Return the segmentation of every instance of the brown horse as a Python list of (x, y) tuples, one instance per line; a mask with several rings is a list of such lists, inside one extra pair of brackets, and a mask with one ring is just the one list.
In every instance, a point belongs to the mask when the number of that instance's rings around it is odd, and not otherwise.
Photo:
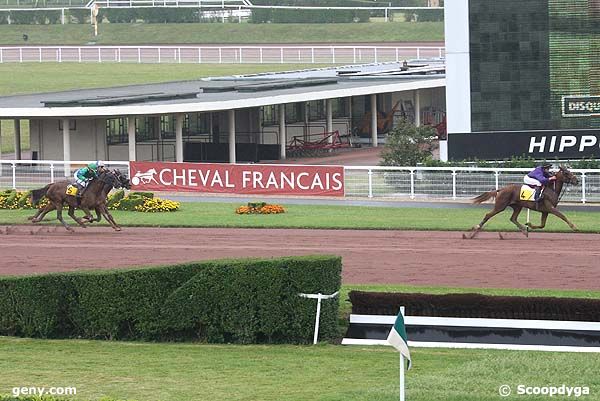
[[(114, 172), (103, 170), (97, 177), (90, 181), (79, 202), (75, 196), (66, 194), (67, 187), (71, 184), (71, 180), (64, 180), (49, 184), (43, 188), (31, 191), (31, 200), (32, 204), (36, 204), (44, 195), (51, 201), (47, 206), (41, 209), (33, 216), (29, 218), (32, 222), (36, 223), (42, 220), (48, 212), (56, 209), (57, 213), (57, 218), (67, 230), (72, 232), (74, 230), (62, 219), (62, 210), (64, 205), (67, 205), (69, 209), (68, 213), (71, 218), (77, 222), (80, 226), (86, 228), (85, 223), (95, 220), (89, 210), (96, 210), (98, 217), (101, 213), (116, 231), (121, 230), (108, 211), (106, 207), (106, 198), (111, 189), (115, 187), (121, 187), (121, 182)], [(85, 214), (83, 219), (77, 218), (73, 212), (78, 208), (83, 210)]]
[[(489, 191), (482, 194), (473, 199), (473, 203), (479, 204), (495, 197), (495, 202), (494, 209), (485, 215), (482, 221), (471, 229), (471, 235), (468, 237), (463, 234), (463, 238), (474, 238), (481, 230), (483, 226), (490, 218), (503, 211), (509, 206), (514, 210), (509, 220), (514, 223), (525, 236), (528, 236), (528, 228), (533, 229), (541, 229), (545, 227), (548, 214), (552, 214), (558, 217), (567, 223), (572, 230), (577, 231), (577, 227), (566, 218), (557, 208), (557, 207), (564, 184), (578, 184), (578, 178), (566, 168), (561, 166), (555, 175), (556, 179), (549, 184), (544, 190), (543, 195), (543, 199), (539, 202), (520, 200), (520, 196), (521, 184), (512, 184), (498, 190)], [(523, 208), (541, 212), (541, 224), (538, 226), (527, 223), (526, 226), (519, 223), (517, 219)]]

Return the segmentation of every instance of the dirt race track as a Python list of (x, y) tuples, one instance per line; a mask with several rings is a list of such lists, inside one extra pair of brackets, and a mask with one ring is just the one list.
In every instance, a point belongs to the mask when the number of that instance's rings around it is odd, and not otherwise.
[(108, 227), (77, 229), (77, 234), (70, 234), (57, 226), (0, 226), (0, 275), (16, 275), (84, 269), (97, 269), (203, 260), (218, 258), (261, 257), (318, 254), (334, 254), (343, 256), (343, 282), (347, 284), (406, 284), (426, 286), (444, 286), (517, 288), (600, 289), (600, 235), (586, 234), (555, 234), (533, 233), (528, 239), (517, 233), (507, 233), (502, 241), (496, 233), (482, 233), (476, 240), (463, 240), (458, 232), (438, 232), (276, 229), (214, 229), (126, 228), (121, 232), (114, 232)]

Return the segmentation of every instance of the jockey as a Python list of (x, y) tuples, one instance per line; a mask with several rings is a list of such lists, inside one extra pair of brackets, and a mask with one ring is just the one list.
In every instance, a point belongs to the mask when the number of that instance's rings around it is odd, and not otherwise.
[(78, 188), (77, 196), (78, 198), (82, 197), (86, 187), (92, 179), (98, 176), (98, 172), (104, 169), (105, 165), (103, 161), (99, 161), (87, 164), (88, 165), (77, 170), (74, 175), (76, 184)]
[(551, 181), (555, 180), (557, 178), (550, 175), (549, 169), (553, 166), (549, 163), (545, 163), (545, 164), (538, 166), (524, 177), (524, 183), (535, 188), (534, 202), (539, 202), (542, 198), (542, 192), (543, 188)]

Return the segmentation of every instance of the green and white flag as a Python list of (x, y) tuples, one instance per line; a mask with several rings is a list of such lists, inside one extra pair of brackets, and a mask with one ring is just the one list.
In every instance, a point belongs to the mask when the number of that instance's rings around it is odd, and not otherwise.
[(396, 319), (395, 323), (390, 332), (387, 339), (388, 343), (397, 349), (408, 361), (408, 369), (412, 368), (411, 367), (411, 360), (410, 353), (407, 342), (407, 337), (402, 311), (400, 311)]

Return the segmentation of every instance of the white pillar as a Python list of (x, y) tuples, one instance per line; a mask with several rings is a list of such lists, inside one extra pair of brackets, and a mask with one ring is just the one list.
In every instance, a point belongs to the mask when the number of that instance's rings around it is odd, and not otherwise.
[(229, 141), (229, 163), (236, 163), (235, 132), (235, 110), (228, 110), (228, 119)]
[(418, 126), (417, 127), (421, 126), (421, 122), (420, 109), (421, 109), (420, 104), (420, 92), (417, 88), (414, 92), (414, 100), (415, 108), (414, 106), (415, 118), (415, 126)]
[(64, 170), (64, 174), (66, 178), (71, 175), (70, 165), (71, 157), (70, 136), (69, 123), (69, 119), (66, 118), (62, 120), (63, 130), (63, 150)]
[(136, 153), (135, 120), (135, 116), (128, 116), (128, 141), (129, 157), (129, 161), (136, 161)]
[(440, 140), (439, 143), (439, 156), (441, 161), (448, 161), (448, 141), (446, 140)]
[(280, 159), (284, 160), (286, 157), (287, 133), (286, 132), (285, 109), (285, 105), (280, 103), (279, 108), (279, 131), (280, 153)]
[(21, 160), (22, 156), (21, 151), (21, 127), (20, 120), (15, 118), (14, 123), (14, 144), (15, 156), (15, 160)]
[(446, 98), (447, 130), (449, 139), (452, 133), (466, 133), (471, 132), (471, 101), (469, 31), (469, 0), (454, 0), (444, 8), (445, 51), (446, 71)]
[(372, 94), (371, 96), (370, 94), (371, 114), (371, 132), (372, 136), (371, 140), (373, 148), (378, 146), (377, 127), (377, 96), (376, 94)]
[(176, 162), (183, 162), (183, 140), (182, 136), (183, 126), (184, 114), (180, 113), (175, 115), (175, 128), (176, 150)]

